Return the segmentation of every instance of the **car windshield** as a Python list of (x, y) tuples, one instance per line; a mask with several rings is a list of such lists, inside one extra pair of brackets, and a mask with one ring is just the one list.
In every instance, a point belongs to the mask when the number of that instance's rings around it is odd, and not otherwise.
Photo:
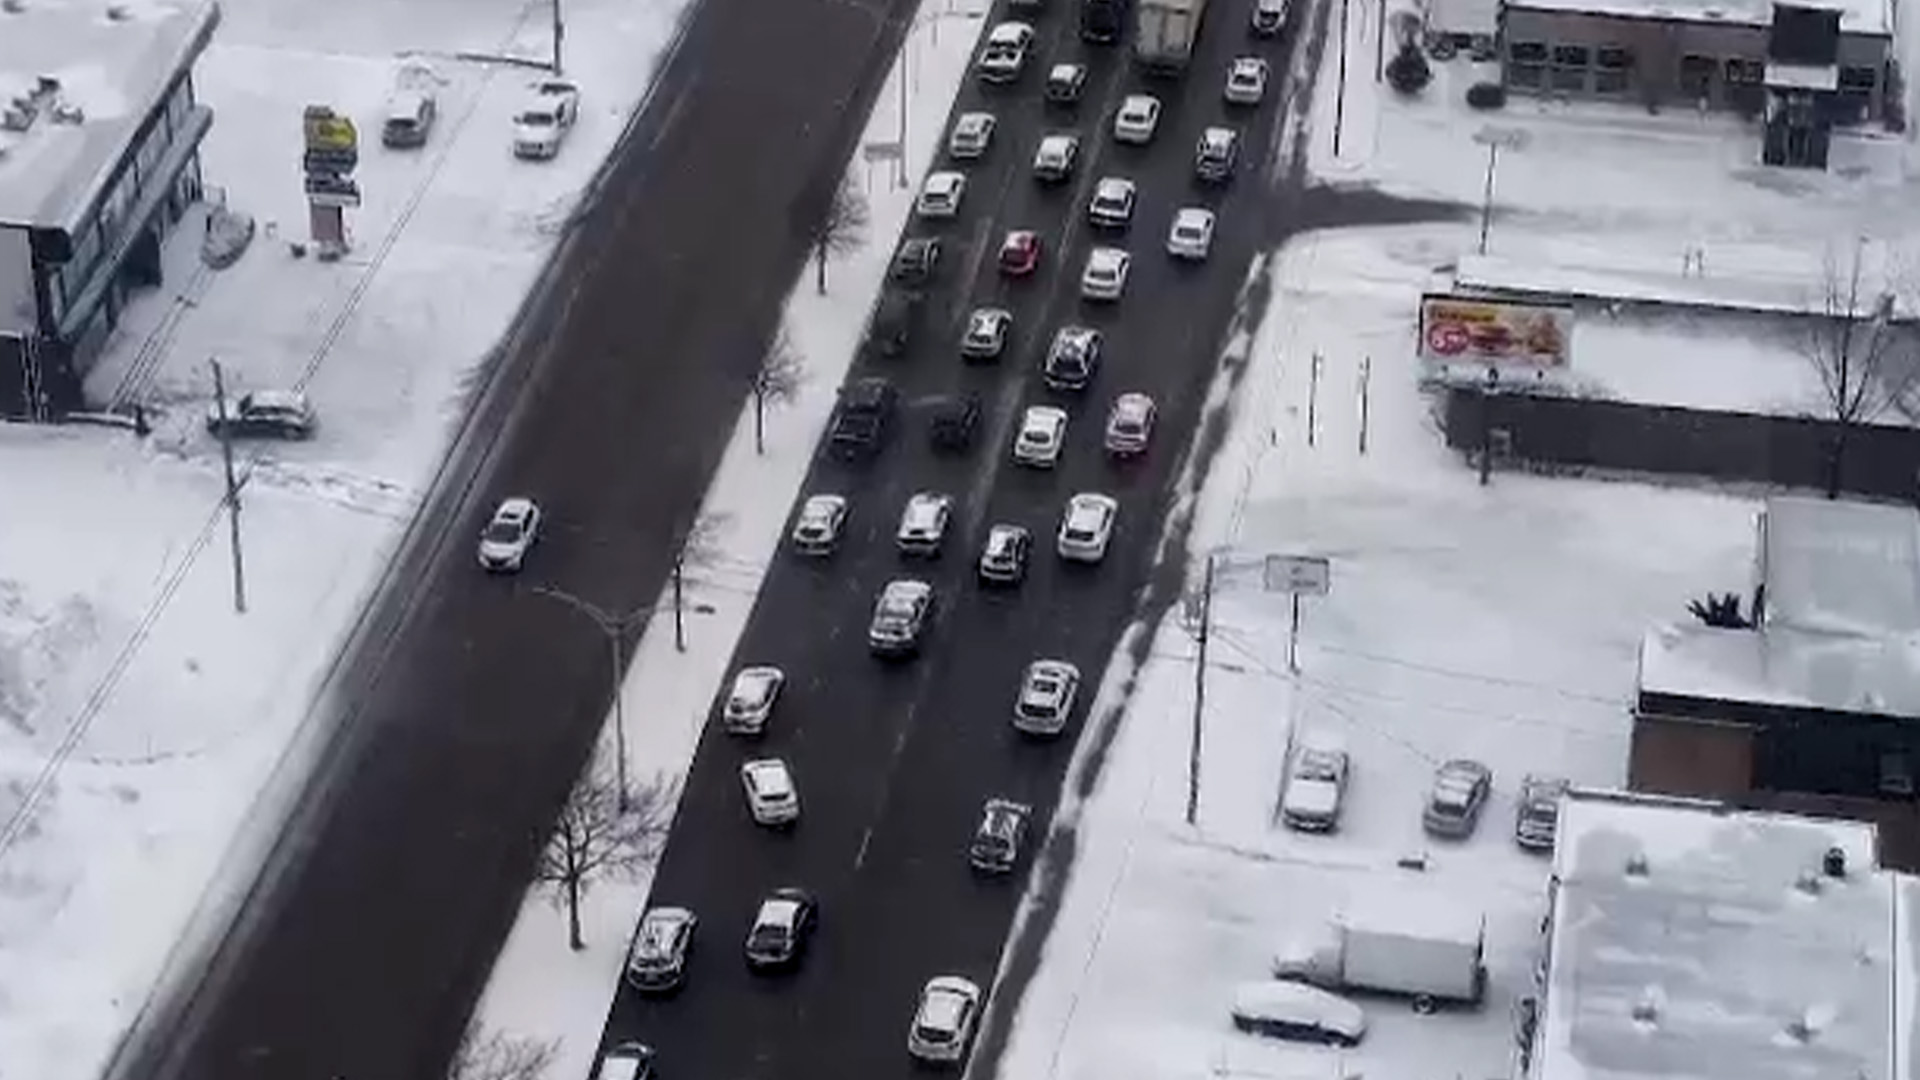
[(518, 121), (522, 125), (534, 127), (550, 127), (556, 122), (552, 114), (540, 111), (529, 110), (524, 112), (519, 116)]
[(1338, 759), (1332, 754), (1321, 751), (1307, 751), (1301, 757), (1296, 774), (1301, 779), (1324, 781), (1334, 781), (1338, 774)]
[(521, 528), (517, 522), (506, 520), (495, 520), (488, 525), (483, 534), (483, 539), (490, 543), (512, 543), (518, 540), (521, 534)]
[(786, 928), (780, 925), (768, 923), (756, 925), (751, 931), (748, 940), (748, 947), (758, 949), (777, 949), (785, 946), (788, 936)]

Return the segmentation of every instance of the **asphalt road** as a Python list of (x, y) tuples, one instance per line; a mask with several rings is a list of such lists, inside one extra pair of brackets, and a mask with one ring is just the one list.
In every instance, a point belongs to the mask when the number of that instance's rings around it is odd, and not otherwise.
[[(655, 1046), (662, 1076), (742, 1080), (871, 1078), (911, 1072), (903, 1042), (918, 992), (927, 977), (952, 972), (991, 983), (1025, 874), (997, 881), (975, 879), (963, 855), (985, 797), (1003, 794), (1034, 805), (1037, 847), (1095, 687), (1148, 578), (1171, 494), (1170, 477), (1197, 424), (1235, 298), (1266, 232), (1263, 217), (1273, 197), (1258, 169), (1271, 152), (1286, 44), (1248, 40), (1246, 0), (1216, 0), (1194, 66), (1184, 81), (1142, 83), (1122, 50), (1083, 45), (1064, 2), (1041, 19), (1038, 53), (1018, 87), (965, 86), (954, 109), (995, 111), (1000, 120), (988, 160), (966, 167), (970, 185), (957, 221), (908, 228), (945, 237), (947, 249), (921, 332), (904, 358), (863, 360), (852, 373), (893, 378), (908, 408), (886, 453), (861, 466), (820, 458), (806, 492), (839, 491), (852, 500), (851, 531), (831, 563), (779, 559), (764, 586), (734, 664), (778, 664), (790, 680), (765, 738), (747, 742), (708, 726), (653, 891), (653, 903), (688, 905), (702, 920), (688, 984), (674, 997), (647, 1000), (622, 987), (610, 1012), (607, 1043), (636, 1039)], [(1103, 175), (1131, 176), (1140, 188), (1136, 218), (1124, 242), (1135, 258), (1125, 300), (1105, 310), (1078, 300), (1079, 269), (1096, 236), (1083, 213), (1093, 182)], [(779, 885), (802, 885), (821, 899), (821, 929), (801, 970), (779, 978), (749, 975), (738, 951), (759, 899)], [(887, 580), (904, 574), (932, 580), (942, 606), (920, 659), (890, 665), (869, 656), (864, 638), (874, 598)], [(1036, 744), (1010, 728), (1010, 708), (1024, 665), (1039, 655), (1072, 659), (1085, 675), (1080, 707), (1065, 738)], [(1052, 539), (1065, 501), (1076, 491), (1108, 491), (1122, 501), (1119, 531), (1103, 566), (1069, 567), (1054, 557)], [(765, 753), (786, 757), (795, 772), (805, 814), (791, 835), (757, 829), (747, 817), (736, 772), (740, 760)], [(1038, 365), (1054, 329), (1083, 321), (1106, 331), (1105, 365), (1086, 396), (1052, 394), (1041, 385)], [(1105, 458), (1100, 439), (1108, 403), (1125, 390), (1146, 390), (1161, 404), (1161, 426), (1147, 458), (1121, 467)], [(944, 557), (933, 563), (898, 556), (891, 537), (903, 504), (917, 490), (947, 491), (958, 502)], [(1020, 409), (1044, 400), (1066, 404), (1072, 414), (1064, 460), (1050, 473), (1011, 465), (1007, 452)], [(1018, 589), (985, 592), (974, 582), (974, 561), (989, 525), (1004, 521), (1027, 525), (1037, 540), (1029, 579)], [(966, 456), (941, 455), (928, 446), (924, 401), (954, 390), (978, 391), (988, 408), (979, 444)], [(1202, 127), (1221, 121), (1243, 129), (1242, 173), (1226, 192), (1207, 192), (1191, 183), (1191, 153)], [(999, 366), (964, 366), (956, 347), (968, 309), (992, 301), (1015, 311), (1015, 340)], [(1181, 205), (1215, 206), (1221, 221), (1211, 262), (1179, 266), (1163, 252), (1168, 223)], [(1040, 135), (1061, 129), (1083, 134), (1081, 171), (1070, 189), (1042, 189), (1027, 170)], [(1108, 133), (1121, 96), (1140, 89), (1160, 94), (1166, 107), (1151, 147), (1115, 146)], [(1229, 58), (1254, 52), (1270, 58), (1275, 80), (1261, 109), (1226, 107), (1219, 94)], [(1047, 243), (1041, 274), (1025, 282), (1003, 282), (993, 263), (1000, 236), (1007, 228), (1038, 228)], [(1075, 113), (1043, 106), (1038, 87), (1052, 61), (1084, 56), (1094, 64), (1087, 97)]]
[[(223, 941), (187, 965), (178, 991), (152, 1003), (112, 1064), (113, 1075), (221, 1080), (419, 1080), (440, 1075), (517, 910), (534, 856), (593, 743), (606, 709), (605, 639), (582, 615), (526, 591), (545, 581), (619, 611), (650, 601), (663, 585), (679, 532), (693, 518), (790, 283), (912, 11), (903, 0), (703, 0), (643, 114), (526, 311), (381, 594), (343, 656), (324, 707), (331, 730), (312, 778)], [(473, 540), (497, 498), (523, 491), (547, 507), (549, 530), (522, 580), (487, 579), (474, 567)]]

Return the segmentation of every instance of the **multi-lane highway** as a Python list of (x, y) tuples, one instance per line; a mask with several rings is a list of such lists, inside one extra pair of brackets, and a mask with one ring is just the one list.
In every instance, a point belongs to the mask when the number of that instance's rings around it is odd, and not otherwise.
[[(1285, 41), (1249, 39), (1246, 0), (1216, 0), (1190, 72), (1181, 81), (1141, 81), (1123, 48), (1082, 44), (1071, 3), (1048, 4), (1024, 78), (1012, 87), (965, 86), (954, 109), (995, 112), (999, 125), (986, 160), (962, 166), (969, 187), (956, 220), (909, 225), (909, 235), (940, 235), (946, 248), (920, 330), (904, 357), (862, 359), (852, 374), (893, 379), (905, 407), (890, 447), (863, 465), (821, 456), (805, 490), (841, 493), (853, 504), (849, 533), (830, 562), (782, 558), (769, 574), (734, 664), (777, 664), (789, 681), (765, 738), (745, 741), (708, 725), (653, 892), (653, 903), (690, 906), (702, 921), (687, 985), (674, 997), (646, 1000), (623, 987), (613, 1005), (606, 1039), (654, 1045), (662, 1076), (755, 1080), (889, 1076), (910, 1071), (904, 1043), (917, 992), (928, 976), (953, 972), (990, 984), (1025, 876), (983, 881), (969, 872), (964, 853), (985, 797), (1007, 794), (1036, 808), (1031, 860), (1105, 662), (1134, 611), (1169, 504), (1171, 473), (1196, 428), (1237, 292), (1263, 236), (1272, 195), (1264, 169), (1278, 125)], [(759, 899), (783, 884), (808, 888), (821, 900), (821, 928), (802, 969), (786, 977), (749, 975), (739, 950)], [(919, 659), (889, 664), (870, 657), (864, 638), (876, 593), (893, 576), (919, 576), (935, 584), (940, 610)], [(1087, 677), (1068, 733), (1052, 744), (1029, 741), (1010, 728), (1011, 706), (1024, 665), (1038, 656), (1072, 659)], [(1065, 500), (1076, 491), (1107, 491), (1122, 502), (1118, 533), (1103, 566), (1066, 566), (1053, 555), (1053, 537)], [(736, 771), (742, 759), (767, 753), (791, 762), (805, 814), (791, 834), (758, 829), (749, 820)], [(1039, 363), (1054, 329), (1078, 321), (1104, 330), (1105, 364), (1085, 395), (1054, 394), (1041, 385)], [(932, 563), (898, 555), (892, 539), (902, 506), (920, 490), (948, 492), (957, 502), (944, 558)], [(1051, 472), (1012, 465), (1008, 445), (1024, 405), (1062, 403), (1072, 412), (1064, 458)], [(997, 521), (1027, 525), (1037, 540), (1029, 579), (1017, 589), (982, 590), (973, 571), (986, 530)], [(1117, 465), (1101, 450), (1108, 404), (1122, 391), (1149, 392), (1161, 408), (1154, 445), (1143, 460)], [(967, 455), (942, 454), (929, 447), (924, 402), (954, 391), (976, 391), (986, 407), (978, 445)], [(1125, 245), (1135, 260), (1124, 300), (1107, 308), (1079, 299), (1079, 270), (1095, 242)], [(999, 365), (967, 366), (957, 348), (967, 311), (985, 303), (1014, 311), (1014, 338)], [(1223, 190), (1195, 186), (1191, 156), (1203, 126), (1228, 124), (1243, 131), (1239, 177)], [(1179, 206), (1214, 207), (1220, 226), (1210, 262), (1181, 266), (1165, 255), (1166, 229)], [(1139, 205), (1123, 242), (1092, 230), (1084, 212), (1093, 183), (1110, 174), (1137, 182)], [(1083, 157), (1073, 184), (1047, 189), (1033, 182), (1028, 165), (1043, 133), (1079, 132)], [(1166, 106), (1151, 146), (1116, 146), (1111, 137), (1112, 115), (1126, 92), (1154, 92)], [(1264, 54), (1275, 75), (1258, 109), (1224, 105), (1221, 87), (1230, 58)], [(1035, 278), (1009, 282), (997, 273), (994, 256), (1004, 230), (1038, 229), (1047, 247)], [(1049, 64), (1073, 58), (1092, 64), (1086, 97), (1075, 111), (1044, 105), (1039, 87)]]

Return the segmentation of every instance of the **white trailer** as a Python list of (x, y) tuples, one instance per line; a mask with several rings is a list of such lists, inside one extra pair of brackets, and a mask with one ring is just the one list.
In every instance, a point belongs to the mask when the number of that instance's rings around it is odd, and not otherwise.
[(1398, 891), (1388, 898), (1392, 904), (1358, 903), (1328, 922), (1315, 937), (1288, 945), (1274, 957), (1274, 976), (1337, 990), (1352, 989), (1413, 996), (1417, 1008), (1430, 1009), (1440, 1002), (1480, 1003), (1485, 993), (1484, 916), (1457, 907), (1436, 896), (1414, 896)]
[(1142, 66), (1155, 72), (1176, 73), (1183, 71), (1190, 60), (1201, 31), (1207, 0), (1137, 0), (1135, 11), (1134, 58)]

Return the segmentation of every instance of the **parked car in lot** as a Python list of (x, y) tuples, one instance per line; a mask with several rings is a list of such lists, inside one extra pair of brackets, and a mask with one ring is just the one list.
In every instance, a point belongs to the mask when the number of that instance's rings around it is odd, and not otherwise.
[(1490, 794), (1492, 777), (1491, 770), (1481, 762), (1465, 759), (1454, 759), (1444, 763), (1436, 771), (1423, 816), (1423, 823), (1427, 833), (1448, 838), (1465, 838), (1472, 834)]
[(984, 82), (998, 84), (1010, 83), (1018, 79), (1025, 67), (1035, 36), (1034, 26), (1024, 22), (1009, 21), (998, 24), (991, 29), (976, 65), (977, 76)]
[(980, 111), (963, 112), (957, 119), (949, 135), (947, 146), (948, 157), (956, 161), (973, 161), (984, 157), (990, 148), (997, 124), (994, 114)]
[(1065, 133), (1055, 133), (1042, 137), (1036, 149), (1032, 166), (1032, 172), (1035, 180), (1043, 184), (1061, 184), (1072, 178), (1076, 171), (1079, 159), (1080, 140), (1077, 135)]
[(1099, 368), (1103, 346), (1103, 338), (1099, 330), (1082, 326), (1066, 326), (1056, 332), (1043, 363), (1043, 382), (1051, 389), (1062, 391), (1082, 391), (1091, 383)]
[(911, 236), (903, 238), (889, 266), (889, 279), (898, 284), (921, 284), (930, 281), (937, 267), (943, 249), (938, 237)]
[(933, 613), (935, 595), (932, 586), (926, 582), (913, 579), (894, 579), (885, 586), (876, 603), (868, 634), (870, 651), (881, 657), (905, 656), (917, 652)]
[(1090, 250), (1084, 266), (1080, 286), (1081, 295), (1084, 300), (1109, 303), (1116, 302), (1123, 296), (1130, 273), (1131, 257), (1123, 248), (1100, 246)]
[(751, 817), (757, 824), (773, 827), (793, 824), (800, 817), (800, 803), (797, 789), (787, 762), (777, 758), (747, 760), (739, 767), (743, 790)]
[(1031, 548), (1031, 533), (1023, 526), (999, 522), (990, 527), (977, 567), (978, 578), (985, 584), (1002, 585), (1017, 584), (1025, 578)]
[(529, 97), (514, 118), (513, 151), (521, 159), (546, 160), (556, 156), (565, 138), (577, 120), (580, 95), (578, 85), (564, 80), (551, 79), (533, 83)]
[(1081, 680), (1080, 670), (1070, 662), (1054, 659), (1039, 659), (1030, 663), (1024, 672), (1013, 710), (1013, 726), (1026, 734), (1045, 736), (1058, 735), (1069, 722)]
[(950, 975), (931, 978), (923, 987), (908, 1034), (907, 1046), (909, 1054), (915, 1058), (932, 1064), (950, 1064), (960, 1062), (965, 1058), (976, 1028), (984, 997), (978, 985), (963, 977)]
[(734, 677), (723, 707), (724, 728), (731, 734), (756, 736), (763, 734), (784, 687), (785, 677), (783, 670), (773, 665), (753, 665), (741, 669)]
[(1364, 1038), (1367, 1026), (1363, 1010), (1345, 998), (1302, 983), (1274, 980), (1242, 984), (1235, 994), (1231, 1013), (1234, 1026), (1241, 1031), (1287, 1040), (1356, 1047)]
[(848, 516), (849, 503), (846, 497), (838, 494), (822, 493), (807, 497), (797, 514), (791, 531), (790, 542), (797, 553), (814, 557), (823, 557), (831, 554), (836, 550)]
[(415, 148), (425, 145), (437, 115), (437, 101), (430, 88), (423, 86), (409, 86), (396, 89), (389, 97), (383, 111), (381, 138), (384, 146), (397, 149)]
[(884, 445), (897, 406), (898, 394), (891, 382), (878, 378), (865, 378), (850, 384), (842, 389), (829, 426), (828, 445), (835, 454), (847, 458), (871, 455)]
[(1012, 450), (1013, 460), (1019, 464), (1040, 468), (1052, 468), (1061, 456), (1069, 417), (1065, 410), (1054, 406), (1035, 405), (1024, 409)]
[(803, 957), (818, 920), (818, 907), (813, 897), (805, 890), (793, 887), (783, 887), (774, 890), (762, 901), (744, 943), (745, 958), (750, 969), (762, 970), (795, 967)]
[(655, 1075), (653, 1066), (654, 1052), (649, 1046), (636, 1042), (623, 1042), (610, 1048), (603, 1054), (593, 1080), (652, 1080)]
[(1211, 126), (1204, 129), (1196, 145), (1193, 166), (1195, 179), (1207, 183), (1223, 183), (1231, 179), (1237, 165), (1240, 139), (1236, 129), (1220, 126)]
[(1282, 819), (1287, 826), (1304, 831), (1330, 831), (1337, 827), (1348, 782), (1350, 761), (1346, 748), (1331, 737), (1320, 733), (1312, 733), (1299, 739), (1292, 757), (1281, 805)]
[(1098, 181), (1088, 207), (1088, 217), (1092, 224), (1098, 227), (1118, 230), (1126, 228), (1131, 222), (1137, 199), (1137, 188), (1132, 180), (1118, 177), (1105, 177)]
[(265, 436), (299, 440), (311, 438), (317, 429), (317, 416), (310, 401), (303, 394), (277, 391), (257, 391), (213, 403), (208, 408), (205, 424), (210, 435), (236, 438)]
[(1145, 452), (1149, 447), (1157, 416), (1157, 407), (1153, 398), (1145, 393), (1129, 392), (1116, 397), (1108, 415), (1102, 444), (1109, 454), (1120, 458), (1136, 456)]
[(694, 913), (684, 907), (660, 906), (647, 909), (639, 923), (629, 949), (625, 967), (625, 980), (641, 993), (660, 993), (676, 989), (683, 983), (698, 921)]
[(1162, 111), (1159, 99), (1148, 94), (1136, 94), (1125, 97), (1115, 115), (1113, 131), (1115, 142), (1133, 145), (1148, 145), (1157, 131), (1157, 125)]
[(1213, 211), (1198, 206), (1178, 209), (1170, 227), (1167, 243), (1167, 252), (1173, 257), (1194, 262), (1205, 261), (1210, 255), (1217, 220)]
[(1551, 851), (1556, 841), (1559, 808), (1571, 784), (1563, 778), (1529, 775), (1524, 778), (1516, 811), (1515, 840), (1522, 848), (1533, 851)]
[(1119, 503), (1108, 495), (1082, 492), (1071, 497), (1062, 518), (1057, 538), (1057, 553), (1063, 560), (1086, 563), (1098, 563), (1103, 560), (1110, 542), (1119, 510)]
[(950, 453), (960, 453), (972, 448), (982, 413), (982, 405), (978, 395), (970, 392), (938, 396), (931, 405), (930, 441), (935, 450)]
[(502, 500), (482, 532), (478, 543), (477, 558), (482, 569), (500, 573), (516, 573), (522, 568), (527, 555), (538, 539), (542, 516), (538, 505), (529, 498), (516, 496)]
[(1037, 268), (1041, 257), (1042, 243), (1037, 231), (1016, 229), (1006, 232), (1000, 248), (997, 263), (1001, 273), (1009, 277), (1026, 277), (1032, 275)]
[(1044, 89), (1045, 102), (1066, 107), (1076, 105), (1082, 98), (1088, 78), (1088, 65), (1076, 62), (1055, 63), (1049, 70)]
[(1262, 57), (1240, 57), (1231, 62), (1224, 85), (1223, 95), (1226, 103), (1245, 106), (1257, 105), (1263, 100), (1269, 77), (1269, 63)]
[(998, 797), (986, 800), (968, 850), (968, 861), (972, 868), (983, 873), (1002, 874), (1012, 871), (1020, 859), (1032, 810), (1027, 805)]
[(1013, 313), (1003, 308), (985, 307), (973, 309), (969, 314), (961, 342), (960, 351), (963, 358), (972, 361), (996, 360), (1002, 355), (1013, 323)]
[(902, 555), (928, 557), (937, 557), (944, 543), (952, 513), (952, 497), (943, 493), (922, 491), (912, 495), (903, 510), (896, 532), (896, 545)]
[(941, 220), (953, 218), (958, 214), (966, 189), (966, 178), (964, 174), (951, 171), (939, 171), (927, 175), (915, 203), (915, 212), (918, 217), (928, 220)]

